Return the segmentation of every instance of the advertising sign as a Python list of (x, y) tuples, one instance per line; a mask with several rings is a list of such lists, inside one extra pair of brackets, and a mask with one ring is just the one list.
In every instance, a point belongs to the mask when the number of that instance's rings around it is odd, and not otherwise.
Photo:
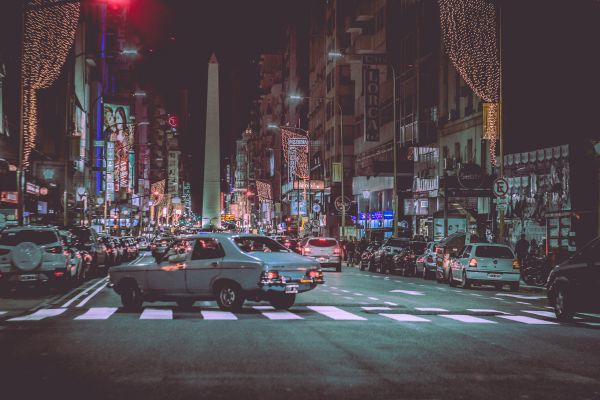
[(365, 99), (364, 103), (365, 103), (364, 117), (365, 123), (364, 129), (365, 133), (365, 141), (370, 141), (379, 142), (379, 70), (376, 68), (367, 68), (365, 71), (364, 87)]
[(109, 200), (114, 201), (115, 186), (114, 177), (114, 172), (115, 164), (114, 160), (115, 156), (115, 142), (107, 142), (106, 145), (106, 188), (107, 196)]
[(130, 176), (129, 159), (129, 152), (134, 150), (134, 137), (132, 125), (128, 123), (130, 116), (130, 108), (126, 105), (104, 103), (104, 129), (105, 137), (109, 142), (114, 144), (114, 171), (113, 173), (114, 187), (113, 191), (118, 191), (122, 188), (130, 190), (130, 179), (134, 178)]
[(168, 169), (167, 188), (167, 192), (173, 194), (178, 193), (179, 175), (179, 151), (169, 151), (168, 158)]

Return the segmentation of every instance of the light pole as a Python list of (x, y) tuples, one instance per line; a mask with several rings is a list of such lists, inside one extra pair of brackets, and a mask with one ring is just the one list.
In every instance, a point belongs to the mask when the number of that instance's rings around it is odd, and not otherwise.
[[(333, 102), (336, 104), (340, 114), (340, 154), (341, 174), (340, 181), (341, 185), (342, 213), (342, 225), (341, 240), (345, 240), (345, 231), (346, 209), (344, 182), (344, 153), (343, 149), (344, 145), (343, 140), (343, 110), (341, 104), (333, 98)], [(329, 98), (323, 97), (302, 96), (298, 95), (290, 95), (289, 98), (295, 100), (311, 99), (325, 101), (330, 100)], [(335, 124), (335, 117), (334, 119), (334, 126)]]
[(362, 192), (363, 198), (366, 200), (367, 204), (367, 211), (365, 217), (365, 238), (366, 236), (368, 241), (370, 239), (367, 234), (368, 233), (367, 229), (370, 221), (370, 191), (366, 190)]

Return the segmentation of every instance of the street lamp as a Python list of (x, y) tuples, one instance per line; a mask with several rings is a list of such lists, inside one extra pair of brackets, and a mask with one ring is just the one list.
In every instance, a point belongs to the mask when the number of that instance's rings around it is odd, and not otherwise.
[[(342, 213), (342, 225), (341, 240), (345, 240), (345, 228), (346, 210), (346, 206), (344, 188), (344, 153), (343, 149), (344, 145), (343, 140), (343, 110), (341, 104), (333, 98), (333, 102), (337, 105), (340, 113), (340, 154), (341, 174), (340, 181), (341, 185)], [(296, 100), (310, 99), (325, 101), (330, 99), (326, 97), (301, 96), (299, 95), (288, 95), (289, 99)], [(335, 126), (335, 117), (334, 119), (334, 128)]]
[(366, 200), (367, 204), (367, 210), (365, 218), (365, 236), (366, 236), (368, 240), (369, 238), (367, 234), (367, 230), (370, 220), (370, 191), (366, 190), (362, 192), (363, 198)]
[[(398, 203), (397, 178), (398, 173), (397, 170), (397, 131), (396, 108), (396, 71), (394, 65), (388, 61), (387, 64), (392, 70), (393, 84), (393, 141), (392, 145), (393, 147), (393, 220), (393, 237), (398, 237)], [(328, 52), (328, 56), (333, 59), (344, 58), (344, 54), (340, 50), (336, 50)]]

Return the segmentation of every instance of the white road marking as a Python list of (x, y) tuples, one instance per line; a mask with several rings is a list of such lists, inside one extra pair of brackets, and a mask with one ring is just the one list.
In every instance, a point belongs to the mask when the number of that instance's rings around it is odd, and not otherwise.
[(582, 315), (589, 317), (596, 318), (600, 318), (600, 314), (590, 313), (579, 313)]
[(203, 301), (202, 300), (201, 305), (209, 307), (214, 305), (214, 302), (208, 301)]
[(145, 308), (142, 313), (139, 319), (144, 319), (144, 320), (148, 319), (169, 320), (173, 319), (173, 311), (170, 309), (161, 309)]
[(75, 318), (75, 320), (104, 320), (108, 319), (111, 315), (117, 311), (117, 307), (99, 307), (95, 308), (91, 308), (85, 313)]
[(497, 317), (502, 318), (510, 320), (527, 324), (551, 325), (557, 325), (557, 323), (544, 320), (537, 319), (524, 316), (523, 316), (502, 315)]
[(333, 289), (337, 290), (339, 288), (331, 286), (330, 288)]
[(344, 296), (344, 299), (350, 300), (354, 300), (352, 297)]
[(370, 303), (366, 302), (359, 302), (358, 304), (364, 305), (368, 305)]
[(330, 293), (333, 295), (340, 296), (340, 294), (338, 293)]
[(99, 292), (105, 288), (108, 282), (106, 282), (98, 288), (92, 293), (75, 306), (77, 307), (81, 307), (86, 304), (89, 300), (99, 293)]
[(361, 293), (352, 293), (356, 296), (363, 296), (363, 294)]
[(547, 306), (544, 308), (554, 310), (554, 308), (549, 306)]
[(308, 306), (307, 308), (326, 316), (332, 319), (337, 320), (367, 320), (364, 318), (359, 316), (340, 309), (336, 307), (330, 306)]
[(327, 287), (329, 285), (325, 284), (322, 284), (323, 287)]
[(400, 322), (430, 322), (430, 320), (420, 317), (414, 315), (406, 314), (390, 314), (382, 313), (381, 315), (388, 318), (393, 319)]
[(81, 297), (87, 294), (89, 290), (101, 284), (107, 280), (107, 278), (104, 278), (82, 290), (77, 296), (75, 296), (63, 304), (61, 307), (66, 307), (70, 306), (70, 305)]
[(469, 311), (477, 313), (488, 313), (505, 314), (509, 314), (509, 313), (501, 311), (490, 309), (467, 309), (467, 311)]
[(447, 289), (446, 288), (438, 287), (435, 289), (446, 291)]
[(0, 315), (6, 314), (8, 312), (6, 311), (0, 311)]
[(65, 312), (67, 308), (56, 308), (54, 309), (42, 309), (37, 311), (32, 314), (27, 315), (13, 318), (6, 320), (9, 321), (36, 321), (51, 317), (57, 316)]
[(378, 310), (384, 311), (388, 311), (393, 310), (389, 307), (374, 306), (370, 306), (368, 307), (364, 306), (363, 309), (367, 311), (380, 311)]
[(476, 296), (481, 297), (483, 296), (481, 294), (471, 293), (472, 296)]
[(526, 305), (531, 305), (531, 303), (519, 301), (518, 301), (515, 303)]
[(401, 293), (409, 295), (418, 296), (424, 295), (424, 293), (416, 291), (406, 290), (392, 290), (389, 292), (396, 293)]
[(304, 319), (298, 315), (288, 311), (284, 310), (276, 310), (271, 306), (254, 306), (253, 308), (261, 311), (261, 314), (271, 320), (293, 320)]
[(204, 310), (200, 312), (205, 320), (236, 320), (238, 319), (234, 314), (230, 312), (220, 311), (212, 311)]
[(368, 297), (368, 299), (375, 301), (379, 301), (379, 299), (374, 297)]
[(484, 319), (477, 317), (466, 315), (439, 315), (442, 317), (462, 322), (467, 323), (489, 323), (494, 324), (497, 322)]
[(415, 309), (419, 311), (440, 312), (447, 312), (448, 310), (441, 308), (417, 308)]
[(500, 298), (496, 297), (492, 297), (492, 299), (500, 300), (501, 301), (505, 301), (505, 299)]
[(520, 310), (523, 312), (540, 316), (545, 317), (554, 318), (556, 317), (555, 313), (546, 311), (542, 311), (524, 310)]
[(341, 289), (342, 292), (346, 293), (350, 293), (350, 291)]
[(546, 296), (528, 296), (516, 294), (501, 293), (497, 293), (496, 296), (500, 296), (511, 297), (516, 298), (529, 300), (540, 299), (546, 299)]
[(600, 326), (600, 323), (596, 322), (583, 322), (583, 324), (590, 326)]
[(398, 304), (391, 302), (387, 301), (383, 303), (393, 306), (397, 306)]

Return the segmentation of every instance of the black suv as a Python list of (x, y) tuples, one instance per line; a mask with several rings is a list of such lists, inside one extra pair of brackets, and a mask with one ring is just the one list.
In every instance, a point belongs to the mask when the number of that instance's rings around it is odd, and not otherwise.
[(596, 313), (600, 312), (600, 236), (589, 243), (567, 260), (554, 267), (548, 278), (547, 285), (547, 294), (550, 305), (554, 308), (557, 319), (561, 321), (570, 321), (576, 312), (583, 312)]

